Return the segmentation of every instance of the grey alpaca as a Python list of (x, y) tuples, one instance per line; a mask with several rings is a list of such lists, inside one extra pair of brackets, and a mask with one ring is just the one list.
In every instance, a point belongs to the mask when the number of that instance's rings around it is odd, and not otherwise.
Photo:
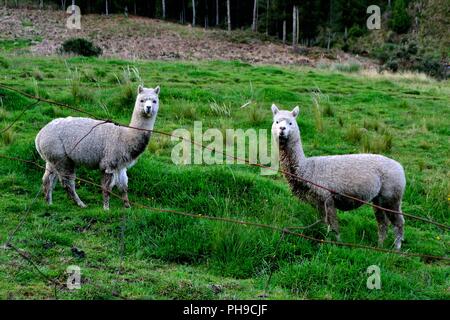
[[(52, 192), (58, 178), (69, 196), (82, 208), (86, 207), (77, 194), (75, 188), (75, 167), (80, 165), (101, 170), (102, 174), (102, 180), (103, 206), (105, 210), (109, 210), (109, 199), (112, 188), (116, 185), (121, 193), (125, 207), (130, 207), (128, 196), (128, 185), (127, 168), (131, 167), (146, 148), (152, 132), (123, 127), (88, 118), (72, 117), (55, 119), (42, 128), (36, 137), (35, 142), (36, 149), (46, 164), (46, 168), (43, 178), (43, 189), (46, 201), (52, 205)], [(130, 126), (149, 130), (153, 130), (159, 107), (159, 86), (154, 89), (139, 86)]]
[[(279, 147), (281, 167), (284, 171), (289, 172), (285, 176), (293, 193), (299, 198), (315, 206), (321, 214), (324, 220), (336, 234), (336, 238), (340, 241), (339, 232), (339, 225), (336, 213), (336, 209), (347, 211), (360, 207), (362, 203), (327, 191), (295, 178), (291, 175), (299, 176), (342, 194), (349, 195), (362, 200), (368, 201), (385, 208), (401, 212), (401, 204), (406, 182), (403, 167), (397, 162), (382, 155), (370, 154), (353, 154), (328, 156), (306, 157), (303, 150), (299, 128), (296, 119), (299, 113), (299, 108), (295, 107), (293, 111), (280, 111), (276, 105), (272, 105), (273, 120), (272, 131), (275, 140)], [(395, 249), (400, 250), (404, 235), (404, 220), (403, 215), (375, 209), (375, 214), (378, 225), (378, 238), (379, 246), (382, 246), (385, 239), (389, 221), (392, 223), (395, 235)]]

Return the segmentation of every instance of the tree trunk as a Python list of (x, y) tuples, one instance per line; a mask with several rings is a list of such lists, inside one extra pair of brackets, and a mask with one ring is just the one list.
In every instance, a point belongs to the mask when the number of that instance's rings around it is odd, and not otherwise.
[(327, 51), (329, 51), (331, 46), (331, 33), (332, 32), (328, 31), (328, 35), (327, 46)]
[(282, 35), (283, 40), (283, 44), (287, 43), (286, 42), (286, 20), (283, 20), (283, 37)]
[(109, 15), (108, 4), (108, 0), (106, 0), (105, 11), (106, 15)]
[(293, 30), (292, 41), (292, 45), (294, 48), (294, 49), (296, 48), (297, 34), (296, 35), (297, 29), (297, 7), (295, 6), (293, 6)]
[(230, 0), (227, 0), (227, 18), (228, 30), (230, 33), (231, 29), (231, 15), (230, 4)]
[(43, 9), (44, 6), (43, 1), (44, 0), (40, 0), (39, 8), (42, 9)]
[(195, 0), (192, 0), (192, 7), (193, 15), (192, 24), (193, 28), (195, 26), (196, 16), (195, 4)]
[(208, 0), (206, 0), (205, 3), (205, 14), (204, 18), (205, 22), (205, 29), (207, 29), (209, 25), (209, 15)]
[(216, 0), (216, 26), (220, 25), (219, 24), (219, 4), (218, 0)]
[(268, 37), (269, 33), (269, 5), (270, 1), (268, 0), (267, 0), (266, 5), (266, 34)]
[(162, 16), (164, 20), (166, 17), (166, 5), (165, 0), (162, 0)]
[(257, 16), (257, 12), (258, 0), (254, 0), (253, 15), (252, 27), (252, 31), (255, 32), (257, 31), (257, 21), (258, 17)]
[(300, 43), (299, 42), (299, 32), (300, 34), (299, 29), (299, 11), (297, 5), (296, 7), (296, 36), (297, 36), (296, 40), (296, 44)]
[(136, 1), (134, 1), (134, 15), (137, 15)]

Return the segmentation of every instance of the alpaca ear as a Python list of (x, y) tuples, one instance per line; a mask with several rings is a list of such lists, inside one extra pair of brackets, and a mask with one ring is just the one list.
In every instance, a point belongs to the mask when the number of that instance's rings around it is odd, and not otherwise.
[(299, 112), (299, 106), (297, 106), (292, 110), (291, 114), (292, 112), (293, 117), (297, 118), (296, 117), (298, 116)]
[(278, 107), (274, 104), (272, 104), (271, 108), (273, 115), (276, 115), (279, 111)]
[(160, 89), (159, 84), (154, 90), (154, 91), (158, 96), (160, 92)]
[(138, 94), (142, 93), (144, 89), (145, 88), (141, 85), (139, 85), (138, 88)]

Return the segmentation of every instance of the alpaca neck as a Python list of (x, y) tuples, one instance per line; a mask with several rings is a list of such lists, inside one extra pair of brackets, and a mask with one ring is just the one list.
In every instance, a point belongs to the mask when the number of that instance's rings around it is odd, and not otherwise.
[(281, 163), (285, 170), (286, 171), (297, 174), (293, 171), (297, 171), (302, 169), (306, 159), (302, 146), (301, 140), (299, 137), (298, 139), (284, 143), (280, 143), (280, 157)]
[[(126, 128), (126, 135), (127, 145), (128, 151), (132, 160), (135, 160), (138, 156), (144, 152), (148, 144), (155, 122), (156, 118), (156, 113), (150, 118), (144, 117), (140, 111), (136, 108), (135, 109), (132, 116), (132, 118), (129, 126), (133, 128)], [(135, 128), (144, 129), (144, 130), (133, 129)]]
[(297, 176), (304, 177), (306, 174), (306, 158), (303, 150), (301, 140), (299, 136), (298, 139), (284, 143), (280, 143), (280, 160), (282, 169), (286, 178), (292, 189), (297, 190), (301, 190), (298, 185), (304, 183), (293, 176)]

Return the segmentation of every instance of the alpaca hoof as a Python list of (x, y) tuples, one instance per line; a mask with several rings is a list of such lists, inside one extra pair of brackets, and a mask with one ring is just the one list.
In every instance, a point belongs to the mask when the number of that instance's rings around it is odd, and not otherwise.
[(88, 206), (82, 202), (81, 202), (77, 204), (79, 205), (78, 206), (81, 208), (85, 208)]
[(105, 211), (109, 211), (110, 207), (109, 209), (109, 204), (108, 206), (104, 205), (103, 208)]
[(124, 207), (127, 208), (131, 208), (131, 207), (130, 203), (124, 203)]

